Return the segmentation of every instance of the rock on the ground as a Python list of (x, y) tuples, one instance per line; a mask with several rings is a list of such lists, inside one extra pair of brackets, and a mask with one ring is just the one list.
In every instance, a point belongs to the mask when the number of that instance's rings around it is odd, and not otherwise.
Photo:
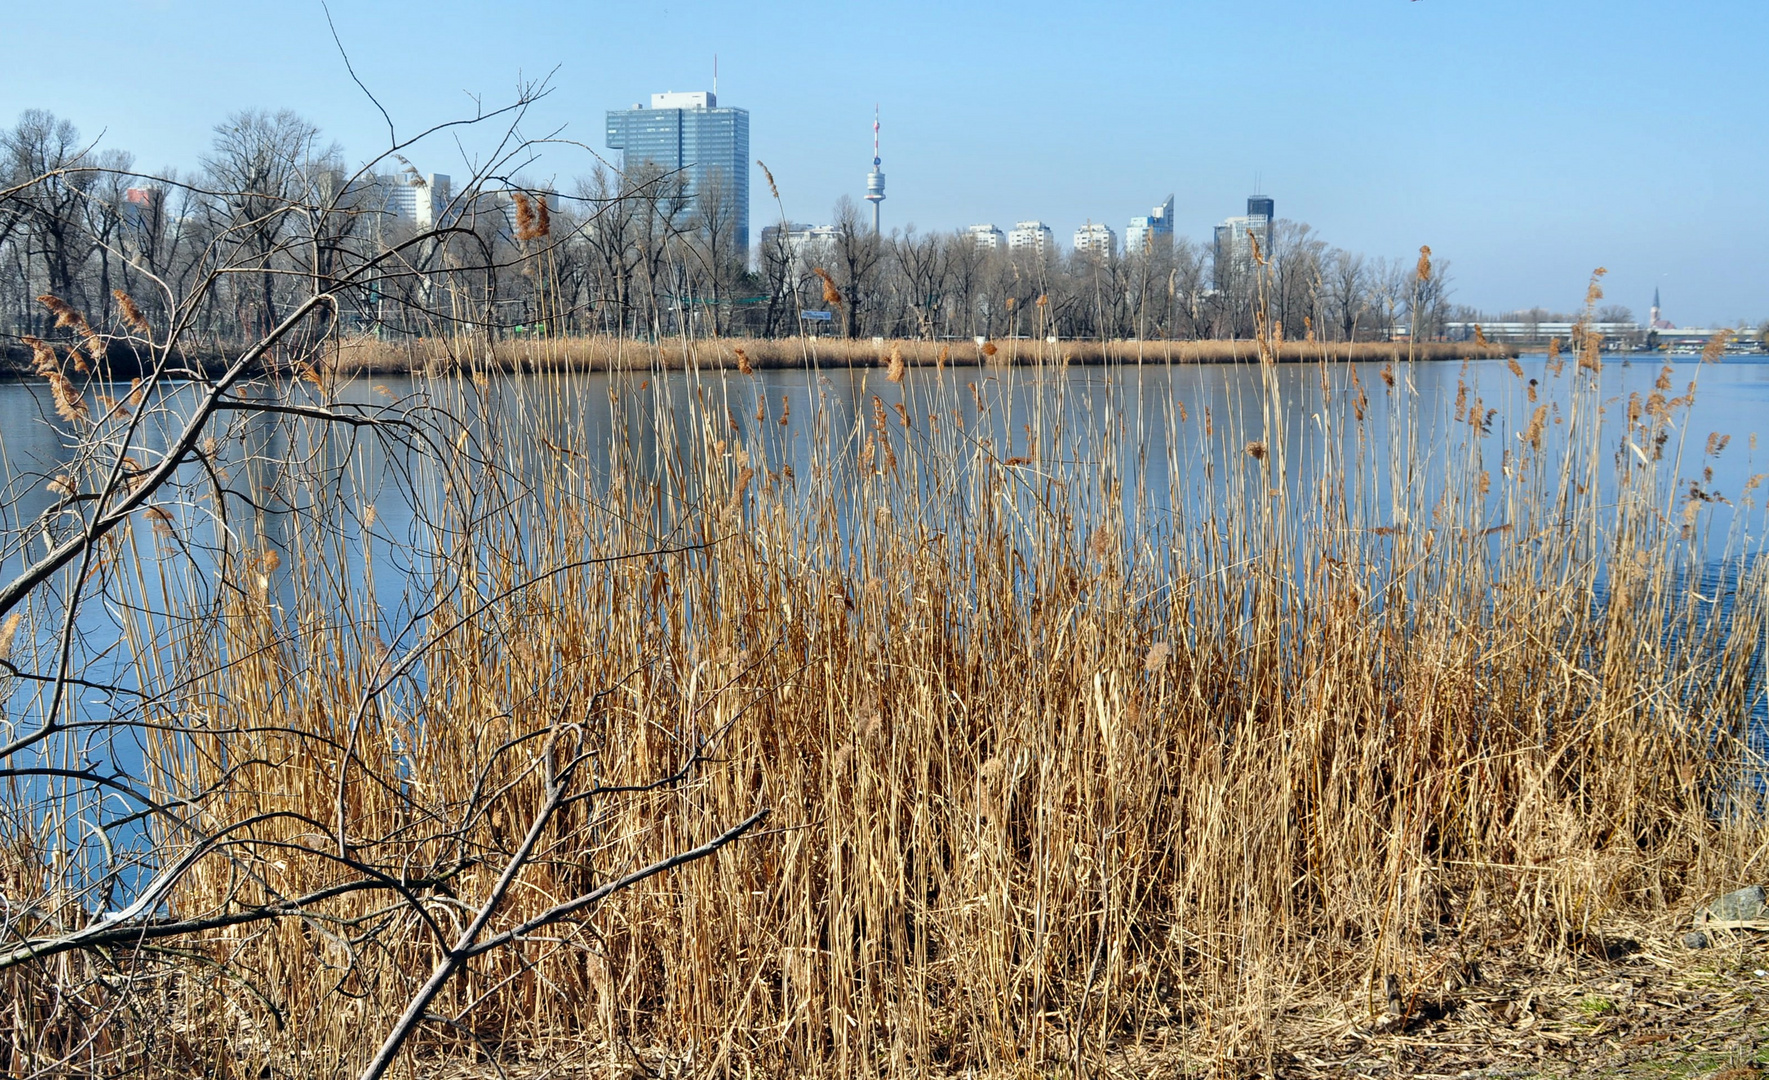
[(1709, 945), (1709, 940), (1706, 934), (1699, 932), (1689, 932), (1682, 935), (1682, 942), (1687, 949), (1694, 950), (1706, 949)]
[(1755, 920), (1761, 918), (1769, 907), (1769, 897), (1761, 885), (1755, 885), (1722, 895), (1706, 908), (1704, 914), (1707, 920), (1726, 922)]

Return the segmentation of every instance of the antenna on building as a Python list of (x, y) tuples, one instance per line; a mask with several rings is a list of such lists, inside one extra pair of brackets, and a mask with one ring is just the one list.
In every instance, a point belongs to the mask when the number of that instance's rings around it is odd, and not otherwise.
[(874, 235), (880, 234), (880, 205), (885, 197), (885, 176), (881, 169), (881, 160), (879, 148), (879, 134), (880, 126), (877, 106), (875, 103), (875, 121), (873, 126), (874, 140), (873, 170), (868, 174), (866, 200), (872, 203), (874, 210)]
[(718, 87), (718, 65), (716, 51), (713, 56), (713, 68), (712, 91), (716, 99)]

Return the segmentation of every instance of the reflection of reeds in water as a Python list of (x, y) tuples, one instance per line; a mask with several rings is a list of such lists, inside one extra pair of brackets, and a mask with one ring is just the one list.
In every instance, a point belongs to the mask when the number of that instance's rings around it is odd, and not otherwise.
[[(334, 833), (354, 860), (423, 874), (468, 860), (423, 906), (447, 926), (496, 872), (540, 799), (530, 732), (578, 723), (604, 786), (643, 785), (706, 753), (684, 783), (578, 803), (546, 840), (496, 929), (770, 806), (770, 831), (605, 903), (585, 924), (479, 960), (436, 1001), (425, 1053), (536, 1045), (626, 1069), (632, 1059), (688, 1061), (710, 1075), (1017, 1075), (1136, 1042), (1229, 1064), (1268, 1049), (1286, 1014), (1364, 1001), (1390, 972), (1412, 986), (1478, 956), (1478, 930), (1499, 925), (1544, 957), (1567, 957), (1608, 920), (1666, 907), (1744, 873), (1762, 839), (1755, 807), (1738, 800), (1764, 622), (1760, 574), (1723, 616), (1678, 583), (1702, 565), (1708, 504), (1682, 495), (1673, 402), (1604, 419), (1593, 373), (1577, 369), (1561, 423), (1524, 399), (1522, 381), (1478, 388), (1469, 423), (1348, 440), (1344, 454), (1295, 460), (1268, 410), (1195, 424), (1174, 400), (1164, 491), (1139, 493), (1139, 464), (1059, 453), (1079, 433), (1113, 446), (1122, 421), (1049, 397), (1023, 416), (935, 359), (975, 363), (972, 346), (901, 343), (858, 431), (838, 430), (827, 398), (792, 426), (743, 425), (755, 383), (712, 374), (616, 376), (605, 432), (593, 434), (571, 380), (435, 381), (437, 415), (478, 415), (473, 435), (437, 439), (473, 482), (451, 483), (410, 552), (428, 619), (403, 639), (380, 622), (372, 575), (347, 576), (350, 508), (323, 482), (299, 494), (287, 565), (245, 551), (211, 613), (140, 653), (143, 678), (166, 694), (152, 757), (156, 790), (200, 793), (215, 820), (254, 819), (235, 863), (207, 860), (180, 885), (172, 909), (195, 915), (254, 899), (265, 881), (287, 896), (323, 889), (338, 868), (301, 849)], [(317, 901), (304, 921), (209, 933), (166, 1006), (187, 1045), (209, 1046), (240, 1075), (360, 1060), (436, 957), (435, 935), (404, 906), (350, 896)], [(1315, 420), (1333, 432), (1366, 434), (1360, 384), (1323, 365), (1336, 405)], [(422, 681), (361, 707), (396, 657), (427, 641)], [(659, 422), (663, 460), (648, 460), (625, 425), (629, 407)], [(1027, 452), (1009, 464), (985, 433), (1023, 426)], [(609, 481), (578, 467), (600, 444), (613, 447)], [(768, 365), (764, 344), (745, 342), (735, 364)], [(1370, 394), (1412, 393), (1391, 367)], [(694, 553), (589, 562), (690, 543)], [(1616, 439), (1665, 453), (1615, 456)], [(810, 455), (788, 467), (783, 438)]]

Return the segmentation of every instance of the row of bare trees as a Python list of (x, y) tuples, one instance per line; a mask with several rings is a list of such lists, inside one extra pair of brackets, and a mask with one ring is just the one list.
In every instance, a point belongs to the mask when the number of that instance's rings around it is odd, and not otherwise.
[(449, 191), (420, 191), (426, 214), (400, 213), (394, 192), (423, 180), (350, 167), (317, 127), (292, 112), (241, 111), (222, 122), (195, 172), (141, 175), (127, 152), (94, 149), (68, 121), (34, 109), (0, 135), (0, 188), (35, 181), (0, 211), (0, 323), (14, 335), (42, 335), (47, 316), (34, 297), (49, 292), (109, 322), (116, 289), (136, 297), (151, 319), (202, 275), (228, 267), (187, 330), (223, 351), (265, 334), (299, 294), (328, 287), (341, 263), (396, 251), (372, 276), (336, 293), (329, 314), (347, 332), (384, 336), (577, 334), (778, 336), (800, 332), (806, 310), (829, 311), (828, 327), (849, 337), (1246, 338), (1255, 332), (1255, 311), (1268, 311), (1287, 337), (1353, 340), (1440, 336), (1449, 312), (1445, 262), (1420, 279), (1411, 259), (1373, 259), (1329, 244), (1304, 223), (1275, 221), (1268, 251), (1221, 256), (1183, 237), (1133, 253), (989, 250), (963, 232), (918, 232), (913, 225), (878, 236), (850, 198), (836, 203), (831, 230), (809, 242), (770, 228), (752, 253), (738, 248), (738, 209), (719, 182), (692, 193), (685, 175), (640, 163), (624, 173), (600, 165), (562, 192), (511, 175)]
[(805, 311), (827, 311), (829, 329), (846, 337), (943, 338), (1058, 335), (1064, 338), (1246, 338), (1255, 334), (1255, 312), (1268, 310), (1288, 337), (1380, 341), (1404, 331), (1439, 338), (1449, 314), (1448, 262), (1440, 259), (1422, 279), (1414, 259), (1374, 259), (1326, 244), (1306, 223), (1274, 222), (1272, 251), (1253, 257), (1223, 257), (1182, 237), (1134, 254), (1013, 250), (982, 248), (968, 232), (920, 232), (913, 225), (879, 236), (855, 202), (845, 196), (835, 204), (831, 226), (813, 237), (789, 228), (763, 230), (751, 271), (737, 263), (730, 214), (717, 199), (690, 200), (679, 179), (642, 166), (623, 176), (601, 168), (583, 182), (561, 218), (564, 229), (548, 249), (567, 331), (623, 331), (636, 335), (685, 333), (775, 337), (799, 332)]

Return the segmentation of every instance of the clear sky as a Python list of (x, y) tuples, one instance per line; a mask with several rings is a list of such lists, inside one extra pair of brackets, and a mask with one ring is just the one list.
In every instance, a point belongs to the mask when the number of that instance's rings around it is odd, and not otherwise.
[[(603, 113), (665, 90), (708, 89), (717, 52), (720, 102), (751, 110), (752, 152), (774, 170), (791, 220), (826, 221), (839, 194), (863, 195), (875, 102), (883, 111), (886, 227), (938, 229), (1039, 217), (1064, 241), (1085, 220), (1123, 226), (1173, 191), (1179, 231), (1201, 241), (1260, 184), (1282, 216), (1311, 223), (1329, 242), (1372, 255), (1411, 258), (1422, 242), (1452, 263), (1456, 301), (1491, 310), (1532, 304), (1576, 308), (1592, 267), (1609, 267), (1608, 298), (1644, 316), (1655, 284), (1663, 288), (1666, 316), (1683, 326), (1769, 317), (1769, 3), (1764, 0), (1234, 0), (851, 3), (617, 3), (334, 0), (331, 13), (358, 73), (392, 113), (401, 135), (508, 100), (520, 79), (550, 77), (553, 93), (535, 107), (523, 130), (603, 146)], [(193, 168), (224, 115), (241, 107), (294, 108), (361, 162), (386, 144), (384, 121), (347, 76), (317, 0), (80, 0), (79, 4), (7, 4), (0, 123), (31, 106), (50, 109), (148, 168)], [(425, 171), (464, 173), (463, 154), (485, 152), (471, 135), (406, 154)], [(594, 163), (586, 150), (555, 146), (525, 173), (565, 185)], [(752, 230), (779, 217), (760, 175), (752, 179)]]

